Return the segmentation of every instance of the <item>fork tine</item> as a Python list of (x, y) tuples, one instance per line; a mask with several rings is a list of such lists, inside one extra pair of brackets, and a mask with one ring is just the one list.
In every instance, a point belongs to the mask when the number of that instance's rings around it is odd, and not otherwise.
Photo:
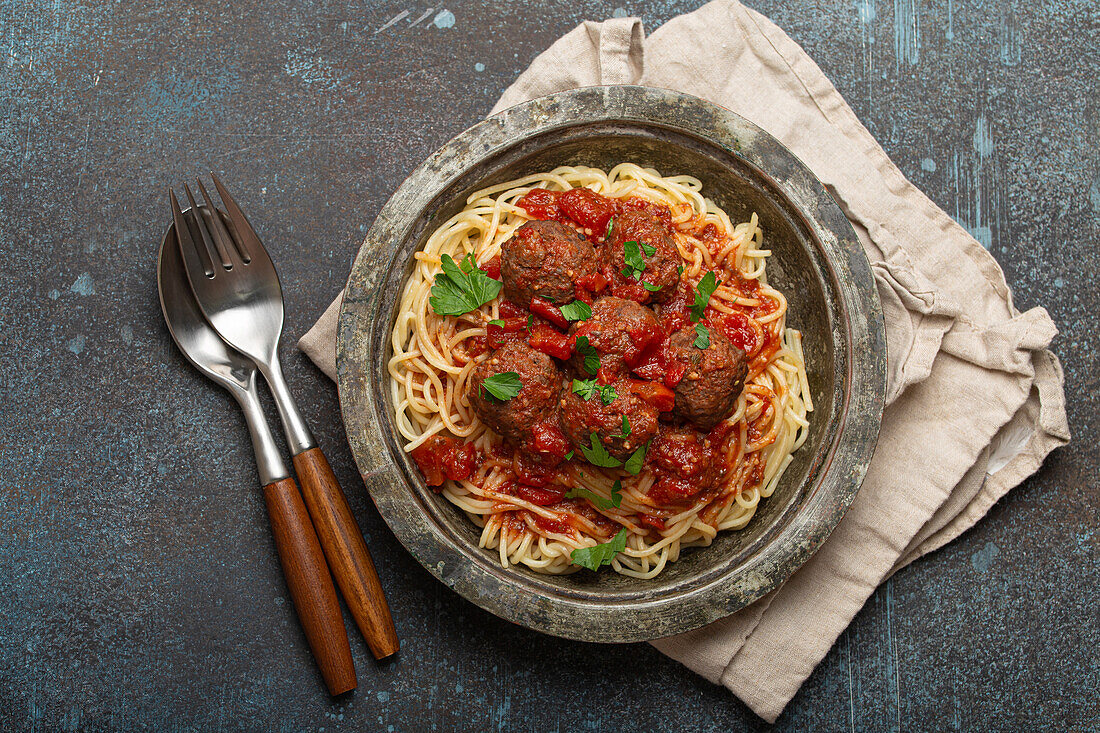
[(211, 171), (211, 177), (238, 236), (235, 240), (243, 258), (246, 262), (250, 262), (255, 253), (262, 251), (263, 247), (255, 231), (242, 211), (216, 175)]
[(209, 252), (200, 255), (200, 247), (195, 241), (191, 223), (188, 217), (184, 216), (178, 201), (173, 191), (169, 188), (169, 194), (173, 217), (174, 226), (180, 253), (185, 263), (185, 269), (191, 272), (197, 272), (201, 270), (209, 278), (214, 276), (213, 264), (209, 257)]
[(191, 217), (195, 222), (201, 238), (212, 257), (216, 254), (227, 271), (232, 269), (233, 263), (227, 251), (213, 241), (205, 220), (189, 186), (185, 184), (185, 192), (191, 207)]
[(220, 250), (225, 252), (232, 259), (239, 257), (241, 263), (248, 264), (250, 259), (240, 252), (232, 235), (226, 227), (219, 213), (201, 180), (197, 180), (198, 187), (206, 205), (206, 213), (210, 215), (202, 217), (207, 221), (208, 227), (212, 232), (215, 241), (218, 245)]

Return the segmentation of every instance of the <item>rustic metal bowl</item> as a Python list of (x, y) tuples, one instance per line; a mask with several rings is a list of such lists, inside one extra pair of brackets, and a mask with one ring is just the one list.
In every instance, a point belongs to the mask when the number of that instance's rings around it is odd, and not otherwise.
[[(869, 264), (851, 226), (825, 188), (795, 156), (754, 124), (727, 110), (690, 96), (644, 87), (616, 86), (578, 89), (531, 101), (489, 118), (454, 138), (413, 172), (382, 209), (356, 259), (341, 307), (337, 353), (341, 405), (349, 441), (366, 485), (380, 513), (403, 544), (436, 577), (469, 600), (503, 618), (546, 633), (587, 641), (624, 642), (654, 639), (693, 629), (739, 610), (783, 583), (827, 539), (857, 492), (876, 443), (884, 399), (886, 345), (883, 319)], [(387, 362), (391, 355), (390, 332), (413, 255), (437, 226), (462, 208), (468, 195), (482, 187), (565, 164), (609, 167), (625, 161), (703, 180), (704, 192), (738, 221), (758, 212), (769, 249), (768, 280), (789, 297), (788, 323), (802, 331), (814, 404), (809, 437), (775, 491), (744, 530), (722, 532), (710, 547), (690, 549), (652, 581), (634, 580), (607, 570), (549, 577), (518, 568), (502, 569), (496, 553), (477, 548), (479, 531), (463, 513), (426, 487), (417, 468), (403, 452), (393, 421)]]

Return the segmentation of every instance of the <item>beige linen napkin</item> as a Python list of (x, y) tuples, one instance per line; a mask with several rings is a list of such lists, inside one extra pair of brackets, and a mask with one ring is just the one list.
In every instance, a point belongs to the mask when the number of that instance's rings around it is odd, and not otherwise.
[[(749, 118), (783, 142), (825, 183), (851, 221), (871, 262), (886, 318), (889, 348), (888, 394), (880, 440), (863, 485), (847, 515), (821, 549), (781, 587), (743, 611), (696, 631), (654, 642), (655, 647), (712, 681), (726, 686), (766, 720), (773, 722), (879, 584), (909, 562), (947, 543), (974, 524), (1007, 491), (1037, 470), (1047, 453), (1068, 441), (1060, 363), (1046, 348), (1057, 331), (1043, 308), (1017, 312), (999, 265), (977, 241), (906, 180), (808, 55), (768, 19), (732, 0), (720, 0), (672, 20), (645, 39), (640, 20), (628, 18), (582, 24), (540, 55), (504, 94), (493, 112), (535, 97), (581, 85), (637, 84), (674, 89), (707, 99)], [(299, 345), (331, 377), (335, 376), (334, 349), (339, 297)]]

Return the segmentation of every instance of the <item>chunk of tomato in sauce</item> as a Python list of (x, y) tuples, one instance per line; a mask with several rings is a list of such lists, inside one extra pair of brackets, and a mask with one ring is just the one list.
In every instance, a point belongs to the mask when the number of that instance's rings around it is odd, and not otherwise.
[(501, 319), (502, 324), (495, 324), (491, 323), (486, 326), (486, 345), (491, 348), (498, 348), (509, 341), (523, 338), (528, 323), (525, 317), (516, 317)]
[(674, 389), (679, 383), (688, 369), (688, 365), (678, 360), (669, 358), (667, 350), (668, 340), (667, 338), (658, 345), (650, 348), (643, 352), (639, 361), (632, 369), (635, 374), (652, 383), (661, 383), (669, 389)]
[(654, 407), (660, 412), (670, 412), (675, 404), (675, 393), (663, 384), (657, 381), (647, 381), (631, 380), (630, 389), (638, 398)]
[(665, 520), (662, 518), (639, 512), (638, 517), (639, 522), (644, 525), (659, 531), (663, 531), (665, 528)]
[(543, 220), (555, 220), (561, 218), (562, 214), (559, 203), (562, 192), (539, 188), (533, 188), (516, 202), (517, 206), (523, 209), (533, 218)]
[(571, 356), (573, 348), (569, 337), (546, 324), (540, 323), (532, 327), (528, 340), (529, 345), (537, 350), (559, 359), (566, 360)]
[(718, 327), (721, 332), (736, 346), (747, 354), (752, 355), (759, 349), (758, 337), (749, 317), (740, 313), (717, 314), (711, 319)]
[(499, 255), (494, 257), (479, 268), (484, 271), (487, 276), (496, 280), (501, 280), (501, 263)]
[(569, 327), (569, 322), (562, 313), (559, 307), (539, 296), (533, 296), (531, 302), (531, 312), (548, 321), (553, 325), (562, 330), (567, 330)]
[(602, 236), (606, 231), (608, 223), (617, 211), (617, 206), (613, 200), (586, 188), (575, 188), (561, 194), (558, 203), (561, 212), (578, 224), (591, 230), (594, 235)]
[(570, 450), (570, 443), (561, 429), (555, 424), (551, 422), (536, 423), (532, 428), (530, 440), (523, 446), (529, 452), (539, 455), (543, 463), (549, 463), (548, 459), (553, 459), (553, 465), (557, 465)]
[(450, 436), (435, 434), (411, 451), (411, 455), (424, 475), (427, 485), (435, 487), (442, 486), (445, 479), (456, 480), (463, 480), (472, 475), (477, 465), (477, 453), (472, 443), (467, 443)]

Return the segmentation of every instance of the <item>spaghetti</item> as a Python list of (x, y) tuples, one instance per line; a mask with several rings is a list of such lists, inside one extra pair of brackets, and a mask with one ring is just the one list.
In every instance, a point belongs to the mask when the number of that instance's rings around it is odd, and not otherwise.
[[(796, 451), (806, 440), (812, 408), (800, 332), (785, 327), (786, 298), (767, 284), (763, 234), (756, 215), (737, 224), (701, 192), (702, 182), (689, 176), (667, 176), (625, 162), (608, 171), (586, 167), (563, 167), (489, 187), (470, 195), (464, 208), (430, 235), (406, 284), (392, 332), (392, 357), (388, 364), (396, 426), (427, 475), (431, 469), (443, 495), (481, 528), (480, 546), (498, 553), (502, 566), (521, 565), (540, 573), (561, 574), (576, 571), (575, 550), (608, 546), (612, 538), (626, 543), (608, 562), (614, 571), (635, 578), (654, 578), (687, 547), (710, 545), (719, 531), (745, 528), (761, 500), (772, 494)], [(547, 216), (531, 203), (583, 186), (619, 206), (666, 208), (682, 267), (680, 284), (694, 289), (711, 272), (717, 285), (706, 304), (705, 321), (744, 351), (748, 371), (732, 412), (705, 436), (722, 469), (718, 485), (678, 502), (656, 490), (661, 468), (651, 459), (635, 475), (621, 467), (599, 467), (572, 453), (556, 470), (553, 486), (542, 490), (518, 483), (515, 448), (478, 418), (467, 393), (474, 369), (489, 356), (490, 328), (512, 314), (502, 294), (462, 315), (438, 315), (428, 301), (445, 255), (460, 263), (469, 255), (489, 276), (497, 276), (501, 248), (524, 223)], [(443, 435), (463, 449), (448, 452), (446, 469), (423, 456), (439, 439)], [(565, 220), (599, 248), (608, 234)]]

